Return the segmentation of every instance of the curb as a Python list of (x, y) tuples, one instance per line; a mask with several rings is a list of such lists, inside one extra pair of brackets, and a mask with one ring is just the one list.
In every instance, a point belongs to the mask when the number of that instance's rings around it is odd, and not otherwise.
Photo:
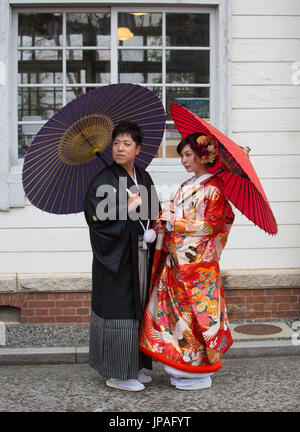
[(224, 355), (224, 359), (247, 358), (271, 357), (280, 356), (300, 355), (300, 344), (293, 344), (291, 340), (264, 340), (262, 341), (240, 341), (234, 342), (228, 352)]
[[(0, 349), (0, 366), (11, 365), (32, 365), (55, 364), (81, 364), (88, 363), (89, 346), (83, 347), (56, 347), (34, 348), (6, 348)], [(300, 355), (300, 345), (292, 344), (291, 340), (283, 340), (281, 341), (260, 341), (238, 342), (234, 342), (229, 351), (225, 354), (224, 359), (252, 358), (281, 356)]]

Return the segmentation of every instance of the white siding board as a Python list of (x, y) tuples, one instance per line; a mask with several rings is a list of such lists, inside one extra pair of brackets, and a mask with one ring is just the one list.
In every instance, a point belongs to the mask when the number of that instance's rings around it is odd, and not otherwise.
[(272, 132), (279, 131), (299, 131), (300, 117), (300, 109), (292, 108), (294, 109), (232, 109), (232, 132), (248, 131), (246, 132), (259, 131), (263, 132), (272, 131)]
[(234, 269), (265, 269), (276, 268), (274, 269), (283, 268), (299, 268), (300, 264), (300, 248), (272, 249), (243, 249), (245, 250), (237, 249), (225, 249), (221, 257), (220, 264), (221, 270)]
[(260, 156), (253, 156), (249, 158), (257, 174), (260, 179), (265, 178), (291, 178), (300, 177), (300, 155), (289, 156), (283, 155), (275, 156), (271, 155), (267, 156), (262, 155)]
[[(87, 227), (83, 212), (78, 214), (62, 215), (56, 215), (47, 213), (40, 210), (30, 204), (21, 209), (19, 208), (13, 208), (8, 212), (0, 212), (0, 229), (11, 228), (18, 228), (22, 229), (27, 228), (62, 228), (64, 227), (75, 228)], [(0, 232), (0, 239), (1, 237), (1, 230)]]
[[(300, 224), (300, 202), (287, 202), (289, 203), (281, 202), (274, 202), (270, 204), (275, 218), (278, 225), (289, 225)], [(241, 225), (248, 225), (252, 226), (254, 224), (243, 215), (233, 206), (233, 210), (235, 215), (234, 227)]]
[(245, 147), (248, 146), (252, 149), (249, 154), (250, 158), (255, 155), (300, 155), (300, 131), (292, 132), (286, 132), (282, 131), (280, 132), (235, 132), (231, 134), (231, 139), (238, 144)]
[[(19, 252), (71, 252), (86, 252), (91, 250), (89, 240), (88, 229), (25, 229), (20, 237), (20, 230), (7, 229), (1, 233), (2, 240), (0, 246), (0, 252), (10, 253)], [(275, 236), (270, 236), (253, 224), (250, 226), (233, 226), (227, 248), (241, 248), (239, 249), (257, 248), (258, 244), (262, 248), (275, 248), (297, 247), (300, 243), (300, 225), (281, 225), (279, 228), (279, 234)]]
[(295, 178), (287, 179), (282, 178), (280, 179), (265, 179), (260, 181), (267, 197), (270, 202), (278, 201), (281, 202), (285, 202), (287, 206), (287, 211), (289, 211), (289, 202), (296, 201), (300, 201), (300, 179), (293, 179)]
[[(232, 139), (239, 144), (251, 148), (250, 159), (260, 179), (265, 192), (270, 202), (279, 227), (279, 235), (272, 237), (256, 227), (236, 209), (236, 220), (221, 259), (221, 269), (270, 268), (291, 268), (300, 266), (300, 177), (298, 172), (300, 165), (300, 86), (293, 85), (292, 79), (300, 76), (293, 67), (300, 59), (300, 0), (254, 0), (248, 1), (232, 0), (231, 80), (232, 122)], [(50, 215), (29, 205), (22, 209), (12, 209), (6, 213), (0, 213), (0, 272), (46, 273), (51, 272), (90, 272), (92, 260), (88, 230), (83, 214), (62, 216)], [(172, 198), (177, 187), (190, 176), (181, 168), (172, 167), (149, 170), (164, 199)], [(166, 197), (166, 186), (172, 186), (171, 195)]]
[(270, 39), (232, 39), (232, 62), (251, 62), (282, 61), (289, 61), (293, 62), (299, 59), (300, 45), (300, 39), (278, 39), (274, 40)]
[[(30, 204), (23, 209), (12, 209), (8, 212), (0, 212), (0, 242), (3, 230), (14, 228), (19, 230), (21, 235), (21, 231), (30, 228), (86, 228), (86, 224), (83, 213), (76, 215), (51, 215), (45, 212), (42, 212)], [(286, 179), (282, 179), (260, 179), (264, 190), (270, 202), (283, 202), (284, 207), (288, 205), (287, 202), (300, 201), (300, 180), (292, 178)], [(286, 207), (286, 212), (289, 212), (288, 207)]]
[(232, 10), (232, 14), (242, 14), (273, 15), (300, 15), (300, 5), (299, 0), (252, 0), (248, 1), (242, 0), (231, 0)]
[[(50, 271), (54, 273), (90, 273), (92, 264), (92, 254), (88, 252), (52, 252), (40, 253), (0, 253), (0, 272), (5, 273), (47, 273)], [(300, 261), (300, 248), (275, 249), (225, 249), (222, 255), (220, 265), (222, 269), (240, 269), (283, 268), (295, 268), (299, 267)]]
[(255, 39), (264, 38), (268, 39), (272, 38), (279, 39), (294, 39), (300, 37), (300, 16), (232, 16), (232, 38)]
[[(27, 216), (23, 218), (22, 212), (16, 212), (14, 208), (8, 213), (12, 213), (11, 217), (4, 220), (0, 218), (0, 248), (4, 241), (3, 233), (7, 230), (15, 229), (21, 238), (23, 234), (23, 230), (30, 229), (36, 229), (45, 228), (53, 229), (53, 235), (57, 235), (58, 230), (62, 228), (71, 229), (71, 228), (86, 229), (85, 221), (77, 225), (68, 222), (73, 220), (72, 215), (70, 215), (66, 218), (56, 219), (54, 222), (52, 218), (45, 217), (44, 213), (39, 216), (35, 213), (39, 211), (33, 207), (29, 208), (27, 212)], [(275, 196), (275, 198), (280, 199), (280, 201), (275, 201), (269, 200), (270, 203), (278, 224), (300, 224), (300, 180), (294, 188), (299, 191), (298, 196), (288, 196), (288, 202), (283, 201), (286, 196), (286, 192), (291, 190), (290, 186), (286, 188), (281, 183), (281, 194)], [(252, 223), (236, 209), (233, 207), (236, 217), (234, 225), (252, 225)], [(278, 182), (278, 187), (275, 187), (273, 182), (271, 187), (273, 190), (278, 191), (280, 178)], [(264, 183), (270, 180), (264, 180), (262, 183), (267, 194), (268, 189)], [(290, 201), (291, 198), (298, 198), (299, 200), (294, 202)], [(25, 221), (20, 227), (20, 218)], [(74, 230), (74, 236), (76, 236), (77, 230)], [(28, 217), (30, 214), (34, 215), (32, 218)], [(60, 221), (59, 225), (56, 223)]]
[(226, 248), (229, 249), (257, 249), (258, 247), (261, 249), (284, 248), (293, 248), (300, 247), (300, 225), (282, 225), (278, 226), (278, 234), (274, 236), (270, 235), (258, 227), (253, 224), (252, 226), (233, 226), (229, 236), (229, 239)]
[[(295, 71), (293, 70), (291, 61), (283, 62), (279, 61), (277, 62), (261, 62), (258, 64), (255, 62), (244, 62), (232, 63), (232, 85), (250, 85), (254, 86), (271, 85), (292, 85), (292, 75)], [(295, 56), (294, 60), (297, 60)]]
[(92, 252), (29, 252), (25, 253), (21, 252), (14, 252), (12, 253), (0, 253), (0, 273), (47, 273), (51, 272), (56, 273), (80, 273), (91, 272), (92, 264)]
[(0, 252), (31, 252), (36, 251), (40, 252), (73, 251), (89, 251), (90, 249), (89, 233), (87, 228), (60, 228), (46, 229), (42, 228), (36, 229), (32, 229), (28, 228), (21, 231), (18, 229), (7, 229), (1, 231), (1, 235)]
[(294, 86), (289, 86), (248, 86), (232, 86), (232, 108), (300, 108), (300, 86)]
[(300, 266), (300, 177), (299, 173), (300, 163), (300, 85), (300, 72), (298, 68), (300, 45), (300, 2), (296, 0), (283, 1), (279, 0), (254, 0), (248, 1), (232, 0), (232, 80), (231, 95), (232, 109), (231, 113), (232, 123), (231, 138), (240, 145), (251, 147), (250, 159), (260, 179), (278, 224), (279, 230), (278, 235), (274, 237), (267, 235), (249, 222), (239, 211), (235, 209), (236, 219), (227, 246), (221, 258), (221, 268), (291, 268)]

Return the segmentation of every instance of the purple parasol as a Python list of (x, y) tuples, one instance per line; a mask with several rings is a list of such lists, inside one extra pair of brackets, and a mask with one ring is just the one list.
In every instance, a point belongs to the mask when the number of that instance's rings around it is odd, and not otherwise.
[[(131, 84), (114, 84), (94, 89), (78, 97), (60, 110), (42, 127), (29, 147), (25, 157), (22, 176), (25, 194), (32, 204), (40, 209), (50, 213), (63, 214), (77, 213), (83, 211), (84, 197), (93, 177), (105, 167), (104, 160), (108, 164), (112, 164), (111, 134), (114, 127), (120, 122), (124, 120), (136, 123), (140, 126), (143, 134), (143, 141), (141, 150), (136, 159), (136, 164), (142, 168), (146, 168), (158, 151), (165, 129), (165, 112), (161, 101), (154, 92), (145, 87)], [(103, 160), (96, 156), (100, 154)]]

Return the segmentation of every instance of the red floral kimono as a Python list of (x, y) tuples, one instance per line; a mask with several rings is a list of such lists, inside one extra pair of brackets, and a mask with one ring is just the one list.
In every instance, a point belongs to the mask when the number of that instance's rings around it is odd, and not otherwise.
[[(158, 234), (152, 272), (150, 298), (140, 328), (139, 350), (163, 363), (186, 372), (199, 373), (213, 372), (222, 367), (221, 357), (228, 350), (232, 343), (219, 268), (219, 260), (221, 252), (225, 246), (234, 217), (231, 207), (222, 191), (223, 185), (220, 179), (214, 178), (205, 185), (206, 180), (199, 183), (194, 176), (180, 187), (174, 199), (175, 217), (173, 231), (167, 231), (166, 222), (161, 220), (159, 215), (154, 226)], [(182, 199), (186, 199), (183, 205), (178, 205)]]

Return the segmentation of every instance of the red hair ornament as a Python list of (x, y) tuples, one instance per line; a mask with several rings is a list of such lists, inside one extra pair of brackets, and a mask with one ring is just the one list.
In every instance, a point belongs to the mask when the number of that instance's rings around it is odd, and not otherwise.
[(196, 140), (197, 144), (196, 150), (196, 154), (200, 157), (201, 161), (201, 163), (208, 164), (209, 166), (213, 166), (219, 159), (220, 151), (217, 139), (211, 136), (200, 135)]

